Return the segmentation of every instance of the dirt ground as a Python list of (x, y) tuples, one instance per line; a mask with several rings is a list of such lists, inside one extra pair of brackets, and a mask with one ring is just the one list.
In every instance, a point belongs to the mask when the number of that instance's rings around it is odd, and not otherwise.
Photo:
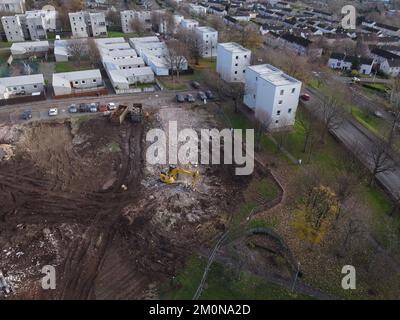
[[(215, 126), (212, 117), (202, 109), (193, 110), (185, 108), (161, 109), (152, 111), (149, 118), (141, 124), (126, 123), (122, 126), (112, 126), (105, 117), (87, 119), (61, 120), (0, 127), (0, 269), (16, 291), (5, 298), (14, 299), (44, 298), (49, 299), (127, 299), (156, 298), (158, 286), (164, 281), (173, 277), (188, 255), (192, 254), (203, 245), (207, 245), (224, 229), (230, 213), (229, 208), (242, 198), (240, 190), (247, 181), (235, 178), (233, 166), (198, 166), (201, 176), (197, 189), (193, 190), (185, 183), (170, 186), (160, 183), (158, 176), (162, 167), (148, 165), (145, 160), (146, 143), (144, 134), (152, 127), (165, 128), (169, 120), (179, 120), (179, 127), (207, 128)], [(56, 289), (44, 291), (40, 286), (41, 270), (44, 265), (53, 265), (56, 269)]]

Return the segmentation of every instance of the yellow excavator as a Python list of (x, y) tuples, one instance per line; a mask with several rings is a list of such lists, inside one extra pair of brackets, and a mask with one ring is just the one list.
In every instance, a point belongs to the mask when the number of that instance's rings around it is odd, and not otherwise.
[(192, 177), (192, 188), (195, 189), (195, 186), (197, 182), (198, 178), (200, 174), (198, 170), (194, 171), (189, 170), (173, 166), (170, 166), (168, 170), (162, 171), (160, 174), (160, 181), (167, 184), (172, 184), (177, 183), (177, 179), (179, 174), (182, 174), (187, 175)]

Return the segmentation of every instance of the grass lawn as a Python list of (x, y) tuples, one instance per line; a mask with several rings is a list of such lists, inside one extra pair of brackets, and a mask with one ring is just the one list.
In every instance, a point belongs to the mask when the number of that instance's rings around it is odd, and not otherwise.
[(56, 73), (69, 72), (76, 71), (87, 70), (91, 69), (91, 66), (90, 65), (86, 65), (82, 62), (80, 66), (78, 66), (71, 62), (57, 62), (55, 66), (55, 69)]
[(12, 46), (12, 42), (10, 42), (0, 41), (0, 48), (10, 48)]
[(114, 37), (118, 37), (129, 38), (135, 37), (139, 36), (135, 33), (125, 33), (117, 31), (108, 31), (108, 37), (112, 38)]
[[(214, 263), (209, 273), (204, 290), (200, 299), (207, 300), (276, 300), (299, 299), (311, 299), (308, 296), (292, 293), (285, 287), (267, 282), (263, 279), (243, 271), (239, 274), (233, 270), (226, 268), (220, 264)], [(161, 299), (191, 299), (196, 291), (202, 277), (206, 263), (205, 258), (193, 257), (188, 260), (184, 269), (179, 272), (173, 283), (166, 286), (161, 290)]]

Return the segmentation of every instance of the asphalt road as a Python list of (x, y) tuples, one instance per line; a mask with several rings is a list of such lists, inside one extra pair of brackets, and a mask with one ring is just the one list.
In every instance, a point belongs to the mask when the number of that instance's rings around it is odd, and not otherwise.
[[(116, 104), (125, 104), (130, 105), (133, 103), (142, 103), (144, 109), (165, 106), (177, 105), (175, 98), (176, 92), (159, 91), (151, 93), (142, 93), (123, 95), (111, 95), (99, 97), (85, 97), (56, 100), (47, 100), (25, 104), (9, 105), (0, 107), (0, 124), (5, 123), (17, 124), (18, 123), (25, 123), (28, 121), (21, 119), (22, 112), (26, 110), (32, 110), (32, 119), (29, 121), (35, 121), (52, 119), (57, 118), (78, 117), (84, 115), (91, 115), (90, 113), (81, 113), (71, 114), (68, 112), (68, 108), (71, 104), (90, 103), (96, 102), (102, 104), (106, 104), (112, 102)], [(54, 107), (58, 108), (58, 116), (48, 117), (48, 109)], [(179, 91), (179, 93), (184, 94), (191, 93), (195, 98), (198, 92), (194, 90)], [(195, 103), (201, 103), (198, 99)], [(99, 113), (93, 113), (95, 115)]]
[[(332, 134), (345, 145), (347, 149), (353, 152), (356, 157), (370, 169), (372, 169), (373, 165), (372, 158), (368, 151), (372, 149), (377, 140), (375, 136), (367, 130), (363, 128), (354, 120), (345, 118), (340, 127), (331, 131)], [(393, 170), (380, 173), (376, 176), (378, 181), (395, 200), (400, 196), (400, 164), (390, 157), (390, 162), (393, 167)], [(305, 104), (307, 108), (318, 115), (318, 106), (323, 100), (322, 96), (311, 88), (306, 88), (311, 97), (311, 101)]]

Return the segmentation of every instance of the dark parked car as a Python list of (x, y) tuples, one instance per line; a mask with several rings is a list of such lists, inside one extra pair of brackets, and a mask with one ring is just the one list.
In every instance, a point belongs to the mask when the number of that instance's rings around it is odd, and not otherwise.
[(186, 102), (185, 101), (185, 99), (183, 95), (179, 94), (177, 94), (176, 97), (176, 101), (180, 103)]
[(73, 105), (70, 105), (68, 109), (69, 113), (77, 113), (78, 111), (78, 109), (75, 104), (71, 104)]
[(191, 86), (196, 89), (199, 89), (200, 88), (200, 84), (196, 81), (191, 81)]
[(79, 112), (83, 112), (82, 113), (86, 112), (90, 112), (90, 106), (89, 104), (81, 103), (79, 106)]
[(212, 99), (211, 100), (215, 98), (214, 94), (209, 90), (208, 89), (205, 93), (208, 99)]
[(197, 95), (199, 99), (203, 101), (206, 100), (207, 100), (207, 96), (206, 95), (203, 91), (199, 91)]
[(22, 119), (24, 120), (28, 120), (32, 118), (32, 112), (29, 110), (27, 110), (23, 112), (21, 116)]
[(193, 95), (191, 94), (187, 94), (186, 97), (186, 101), (191, 102), (195, 102), (195, 99)]

